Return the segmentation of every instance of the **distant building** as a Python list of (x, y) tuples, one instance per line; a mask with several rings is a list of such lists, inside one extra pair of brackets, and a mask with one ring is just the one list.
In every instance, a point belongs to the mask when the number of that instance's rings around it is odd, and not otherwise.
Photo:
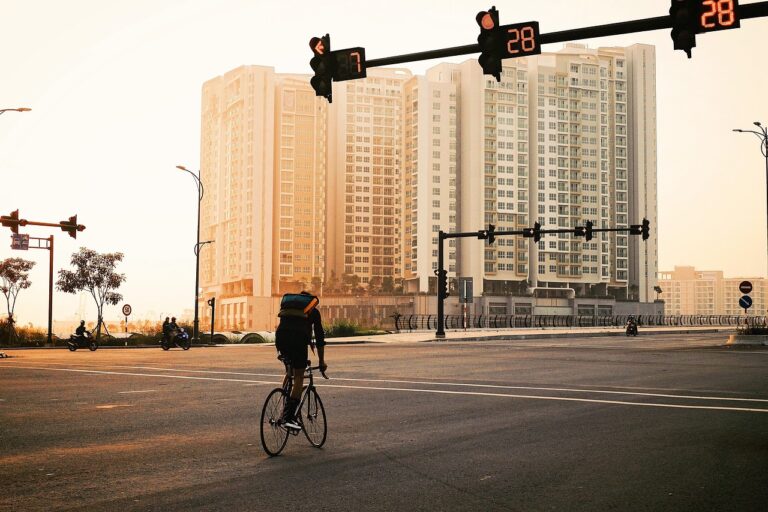
[(749, 295), (753, 301), (752, 307), (748, 310), (750, 315), (762, 316), (768, 314), (768, 282), (765, 278), (743, 277), (724, 278), (722, 271), (699, 271), (690, 266), (675, 266), (673, 271), (663, 271), (659, 273), (658, 285), (662, 291), (660, 297), (665, 301), (665, 315), (744, 315), (744, 311), (739, 305), (739, 299), (743, 294), (739, 289), (740, 282), (747, 281), (752, 282), (753, 290)]

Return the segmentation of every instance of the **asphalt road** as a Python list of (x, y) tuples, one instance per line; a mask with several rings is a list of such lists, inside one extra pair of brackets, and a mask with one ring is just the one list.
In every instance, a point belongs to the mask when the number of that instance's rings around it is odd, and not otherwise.
[(9, 350), (10, 359), (0, 359), (0, 511), (74, 510), (91, 511), (249, 511), (296, 510), (605, 511), (766, 511), (768, 505), (768, 349), (725, 349), (723, 334), (510, 341), (341, 345), (327, 347), (330, 381), (317, 382), (328, 413), (329, 437), (323, 449), (312, 448), (303, 436), (291, 438), (281, 457), (268, 458), (261, 449), (258, 428), (261, 405), (267, 393), (279, 383), (281, 370), (271, 346), (236, 346), (182, 350), (126, 349), (70, 352), (63, 350)]

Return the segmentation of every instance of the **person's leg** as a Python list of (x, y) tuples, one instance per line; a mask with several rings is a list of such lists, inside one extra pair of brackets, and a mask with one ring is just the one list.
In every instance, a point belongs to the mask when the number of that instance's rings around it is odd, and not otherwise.
[(300, 399), (303, 388), (304, 369), (293, 369), (293, 387), (291, 391), (291, 398), (297, 401)]

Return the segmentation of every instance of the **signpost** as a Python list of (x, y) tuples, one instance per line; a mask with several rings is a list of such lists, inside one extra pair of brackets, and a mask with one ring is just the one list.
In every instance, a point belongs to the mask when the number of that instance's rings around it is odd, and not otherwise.
[(29, 250), (29, 242), (30, 238), (28, 234), (17, 234), (15, 233), (11, 235), (12, 240), (11, 249), (18, 250)]
[(745, 314), (746, 314), (748, 309), (752, 306), (753, 302), (751, 297), (747, 295), (743, 295), (739, 300), (739, 306), (743, 308), (745, 310)]
[(128, 304), (124, 304), (122, 307), (122, 313), (124, 314), (125, 318), (125, 331), (127, 334), (128, 330), (127, 328), (128, 320), (128, 316), (131, 314), (132, 310), (131, 306)]

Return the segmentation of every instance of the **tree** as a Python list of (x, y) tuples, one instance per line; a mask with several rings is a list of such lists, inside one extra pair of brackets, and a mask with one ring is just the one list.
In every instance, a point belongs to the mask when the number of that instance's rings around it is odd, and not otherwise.
[(14, 318), (13, 317), (18, 293), (23, 289), (30, 288), (29, 271), (34, 267), (35, 262), (26, 260), (21, 258), (8, 258), (0, 262), (0, 291), (5, 296), (7, 309), (8, 319), (9, 339), (15, 338)]
[(56, 286), (59, 291), (75, 294), (80, 291), (88, 291), (95, 301), (98, 317), (96, 331), (96, 338), (99, 339), (103, 322), (103, 314), (104, 304), (117, 305), (122, 299), (122, 295), (114, 291), (127, 279), (124, 274), (115, 273), (116, 264), (124, 259), (121, 252), (100, 254), (93, 250), (82, 247), (78, 252), (73, 254), (71, 258), (71, 265), (75, 267), (75, 271), (60, 270)]
[(385, 276), (382, 281), (381, 289), (383, 293), (388, 294), (394, 294), (394, 280), (392, 276)]

